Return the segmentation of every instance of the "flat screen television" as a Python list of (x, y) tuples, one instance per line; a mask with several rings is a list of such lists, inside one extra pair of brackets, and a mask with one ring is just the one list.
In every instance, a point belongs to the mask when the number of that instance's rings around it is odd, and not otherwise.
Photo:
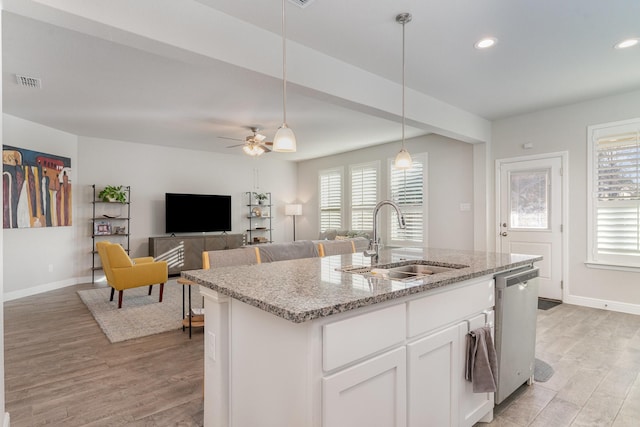
[(212, 232), (221, 231), (231, 231), (231, 195), (223, 195), (185, 194), (177, 193), (165, 193), (165, 204), (166, 220), (165, 227), (166, 233)]

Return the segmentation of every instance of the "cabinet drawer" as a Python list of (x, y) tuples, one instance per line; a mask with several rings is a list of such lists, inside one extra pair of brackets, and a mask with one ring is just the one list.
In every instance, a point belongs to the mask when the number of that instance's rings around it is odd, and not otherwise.
[(403, 342), (406, 336), (406, 304), (399, 304), (387, 308), (363, 314), (340, 321), (328, 324), (323, 327), (323, 371), (329, 371), (378, 351), (388, 348), (396, 344)]
[(494, 307), (494, 280), (485, 278), (465, 286), (439, 293), (434, 294), (408, 302), (408, 336), (412, 337), (441, 327), (464, 318), (475, 313)]

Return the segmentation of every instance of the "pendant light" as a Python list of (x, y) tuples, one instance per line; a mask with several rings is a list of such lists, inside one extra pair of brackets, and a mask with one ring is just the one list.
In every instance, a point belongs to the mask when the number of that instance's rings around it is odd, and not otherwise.
[(412, 17), (411, 13), (401, 13), (396, 16), (396, 22), (402, 24), (402, 148), (396, 156), (394, 162), (394, 166), (399, 169), (410, 169), (412, 166), (412, 159), (409, 153), (405, 148), (405, 24), (411, 21)]
[(282, 0), (282, 35), (283, 57), (283, 123), (276, 133), (273, 142), (273, 151), (280, 152), (296, 152), (296, 139), (292, 130), (287, 126), (286, 119), (286, 27), (285, 0)]

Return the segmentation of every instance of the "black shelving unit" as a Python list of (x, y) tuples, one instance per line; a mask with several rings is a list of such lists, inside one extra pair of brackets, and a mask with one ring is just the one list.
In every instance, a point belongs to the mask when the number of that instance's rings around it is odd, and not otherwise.
[(107, 202), (97, 199), (98, 192), (95, 183), (92, 187), (93, 192), (91, 224), (92, 246), (92, 282), (95, 282), (95, 272), (102, 269), (96, 249), (96, 242), (103, 240), (111, 240), (122, 245), (127, 253), (129, 253), (130, 245), (131, 198), (131, 189), (129, 185), (123, 187), (126, 193), (126, 202)]
[(247, 215), (249, 226), (246, 231), (247, 235), (246, 243), (249, 245), (263, 243), (272, 243), (272, 212), (272, 202), (271, 193), (262, 193), (268, 197), (260, 204), (254, 197), (254, 192), (246, 192), (245, 195), (247, 202), (246, 206), (248, 210)]

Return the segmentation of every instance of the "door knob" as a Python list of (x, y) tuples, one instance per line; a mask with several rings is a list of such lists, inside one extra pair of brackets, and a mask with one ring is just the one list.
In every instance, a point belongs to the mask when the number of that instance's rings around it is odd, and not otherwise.
[(501, 232), (500, 235), (504, 237), (508, 236), (508, 233), (506, 232)]

